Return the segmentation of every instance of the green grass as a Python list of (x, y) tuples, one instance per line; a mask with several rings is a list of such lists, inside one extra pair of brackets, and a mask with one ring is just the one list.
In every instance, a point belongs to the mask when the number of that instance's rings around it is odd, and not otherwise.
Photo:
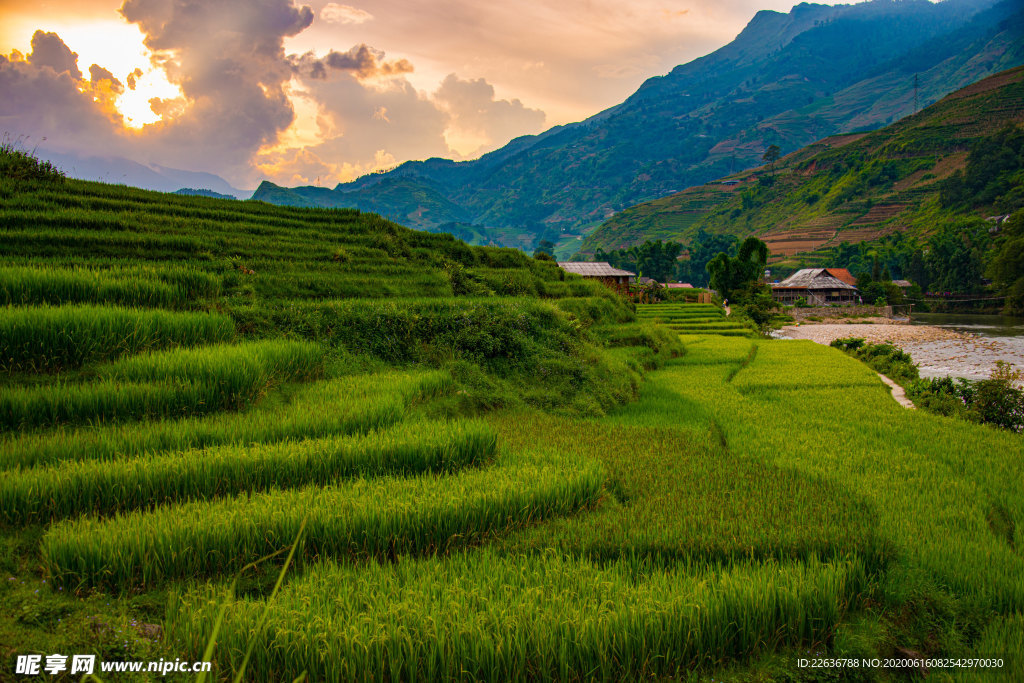
[(279, 400), (259, 405), (243, 413), (101, 426), (92, 428), (56, 429), (41, 433), (21, 434), (0, 439), (0, 469), (13, 469), (81, 460), (111, 461), (152, 453), (200, 448), (222, 444), (248, 445), (298, 439), (360, 433), (397, 423), (410, 403), (452, 392), (452, 380), (441, 372), (405, 372), (391, 371), (365, 375), (347, 376), (305, 385)]
[(536, 414), (512, 414), (491, 419), (506, 445), (523, 449), (536, 439), (578, 458), (600, 459), (608, 473), (609, 498), (590, 514), (561, 519), (505, 539), (500, 546), (510, 552), (557, 553), (600, 561), (636, 557), (664, 566), (719, 564), (745, 560), (859, 557), (869, 568), (878, 569), (892, 556), (886, 540), (875, 533), (877, 513), (865, 500), (824, 479), (735, 456), (721, 444), (719, 428), (704, 407), (666, 404), (674, 398), (671, 387), (657, 380), (645, 389), (641, 400), (599, 422), (584, 420), (569, 422)]
[[(833, 349), (757, 339), (714, 305), (660, 304), (634, 307), (603, 288), (515, 251), (469, 247), (449, 237), (410, 231), (371, 215), (173, 196), (68, 180), (58, 185), (0, 178), (2, 325), (19, 319), (21, 345), (4, 354), (0, 404), (10, 407), (0, 442), (0, 572), (0, 639), (0, 654), (9, 662), (21, 652), (95, 652), (107, 659), (201, 658), (224, 598), (229, 599), (215, 657), (219, 678), (231, 678), (249, 644), (255, 647), (248, 678), (332, 680), (642, 680), (663, 679), (806, 680), (793, 659), (799, 653), (890, 655), (907, 648), (936, 656), (1022, 651), (1017, 635), (1024, 597), (1019, 532), (1024, 468), (1019, 437), (901, 409), (871, 371)], [(280, 593), (268, 593), (303, 523), (306, 528)], [(166, 640), (147, 643), (139, 624), (161, 624)]]
[(241, 344), (154, 352), (124, 359), (97, 368), (95, 381), (11, 388), (0, 395), (0, 429), (29, 429), (42, 426), (108, 422), (122, 420), (204, 414), (223, 410), (238, 410), (257, 400), (273, 387), (285, 382), (308, 379), (321, 373), (323, 365), (323, 350), (315, 344), (306, 342), (271, 340)]
[(0, 305), (55, 305), (75, 303), (103, 303), (137, 307), (188, 308), (205, 299), (216, 296), (220, 291), (220, 279), (192, 268), (136, 269), (114, 268), (95, 270), (79, 267), (70, 268), (9, 266), (0, 268)]
[(67, 305), (55, 307), (0, 308), (0, 372), (49, 372), (77, 368), (89, 362), (112, 359), (123, 355), (173, 347), (183, 347), (230, 340), (236, 334), (231, 318), (217, 314), (135, 310), (126, 308), (84, 305)]
[[(686, 567), (639, 570), (629, 563), (602, 564), (564, 558), (554, 553), (537, 556), (505, 556), (483, 550), (457, 553), (441, 561), (401, 558), (396, 564), (353, 566), (324, 563), (290, 584), (270, 604), (258, 599), (230, 599), (219, 589), (200, 590), (171, 598), (166, 622), (169, 638), (180, 638), (188, 651), (199, 651), (211, 636), (211, 626), (227, 599), (227, 612), (218, 634), (217, 663), (222, 670), (237, 670), (250, 642), (256, 639), (250, 669), (255, 680), (279, 680), (279, 672), (306, 671), (311, 679), (358, 681), (403, 680), (472, 680), (489, 681), (642, 680), (657, 676), (684, 676), (698, 666), (705, 667), (785, 643), (815, 645), (827, 640), (850, 602), (866, 587), (866, 573), (857, 564), (761, 564), (714, 572), (690, 572)], [(265, 627), (252, 629), (266, 609)]]
[(406, 478), (385, 477), (329, 486), (257, 493), (223, 501), (187, 503), (145, 512), (135, 512), (107, 520), (87, 519), (60, 523), (48, 529), (41, 543), (43, 566), (56, 585), (75, 590), (90, 586), (114, 588), (147, 587), (169, 579), (229, 573), (290, 545), (306, 522), (299, 553), (300, 558), (390, 558), (399, 553), (435, 554), (549, 517), (568, 514), (593, 503), (600, 494), (604, 477), (599, 463), (573, 461), (555, 455), (521, 456), (489, 468), (468, 470), (453, 475)]
[(0, 482), (0, 519), (11, 525), (45, 522), (90, 513), (108, 515), (113, 512), (147, 509), (158, 505), (189, 500), (209, 500), (246, 492), (290, 488), (314, 484), (326, 485), (343, 478), (426, 472), (451, 472), (493, 457), (497, 442), (493, 431), (481, 424), (469, 422), (422, 422), (408, 423), (354, 437), (330, 437), (257, 446), (226, 446), (111, 462), (85, 461), (12, 473)]

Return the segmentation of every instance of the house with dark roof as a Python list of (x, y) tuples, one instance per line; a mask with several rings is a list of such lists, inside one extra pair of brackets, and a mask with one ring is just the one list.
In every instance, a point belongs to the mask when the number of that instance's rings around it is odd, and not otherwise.
[(629, 291), (630, 278), (635, 277), (635, 273), (615, 268), (606, 262), (558, 262), (558, 266), (568, 272), (576, 274), (588, 279), (595, 279), (620, 293), (628, 295)]
[(817, 268), (800, 270), (781, 282), (771, 284), (774, 301), (786, 304), (792, 304), (802, 298), (810, 305), (831, 305), (856, 304), (859, 300), (857, 288), (832, 274), (830, 269)]

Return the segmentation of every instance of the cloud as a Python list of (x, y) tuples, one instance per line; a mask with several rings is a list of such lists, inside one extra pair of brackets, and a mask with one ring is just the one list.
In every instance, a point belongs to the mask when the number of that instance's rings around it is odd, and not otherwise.
[[(545, 121), (545, 112), (525, 106), (519, 99), (498, 99), (493, 85), (483, 78), (463, 79), (452, 73), (431, 91), (411, 84), (412, 62), (404, 58), (388, 59), (384, 52), (365, 43), (323, 53), (287, 54), (285, 41), (310, 27), (315, 16), (310, 8), (293, 5), (291, 0), (125, 0), (120, 14), (141, 31), (152, 62), (179, 91), (152, 96), (142, 88), (148, 73), (139, 68), (117, 76), (107, 65), (92, 64), (85, 79), (78, 66), (78, 55), (56, 33), (35, 32), (31, 54), (0, 57), (0, 117), (6, 130), (46, 138), (55, 152), (130, 158), (140, 163), (219, 173), (240, 186), (252, 186), (266, 175), (277, 182), (320, 181), (328, 184), (404, 161), (439, 156), (465, 158), (497, 147), (516, 135), (539, 132)], [(137, 117), (148, 107), (160, 120), (128, 130), (118, 110), (132, 96)]]
[(31, 41), (32, 51), (28, 58), (29, 63), (37, 67), (48, 67), (58, 74), (65, 72), (69, 73), (76, 80), (82, 80), (82, 74), (77, 64), (78, 54), (71, 51), (56, 33), (44, 32), (38, 29), (34, 34)]
[(309, 148), (320, 158), (356, 166), (366, 166), (380, 151), (401, 159), (418, 159), (449, 154), (449, 149), (443, 136), (449, 119), (427, 95), (419, 91), (403, 78), (394, 78), (372, 84), (362, 82), (351, 72), (335, 70), (322, 79), (309, 79), (302, 82), (309, 96), (319, 106), (321, 125), (320, 143)]
[(108, 82), (111, 89), (119, 93), (123, 92), (124, 88), (122, 82), (118, 79), (107, 69), (96, 64), (92, 64), (89, 69), (90, 77), (90, 82), (95, 86), (104, 81)]
[(17, 137), (24, 136), (37, 142), (47, 138), (47, 147), (65, 150), (105, 150), (108, 154), (119, 148), (120, 142), (115, 132), (117, 124), (108, 109), (95, 99), (91, 88), (81, 80), (81, 74), (75, 67), (75, 74), (68, 68), (67, 55), (59, 47), (67, 49), (57, 35), (49, 34), (42, 48), (34, 51), (26, 60), (13, 53), (10, 58), (0, 55), (0, 128)]
[(170, 82), (180, 87), (184, 103), (172, 99), (154, 102), (154, 110), (165, 115), (164, 121), (144, 128), (151, 153), (159, 154), (160, 162), (167, 166), (217, 168), (234, 176), (248, 171), (252, 155), (262, 146), (273, 142), (291, 123), (295, 113), (282, 87), (293, 75), (283, 47), (284, 38), (296, 35), (312, 23), (314, 15), (309, 7), (296, 7), (288, 0), (218, 0), (214, 2), (195, 2), (191, 0), (126, 0), (120, 13), (143, 31), (145, 44), (153, 53), (153, 61), (164, 69)]
[(373, 15), (366, 11), (347, 5), (333, 3), (329, 3), (321, 9), (319, 16), (322, 20), (329, 23), (352, 24), (362, 24), (373, 19)]
[(144, 73), (141, 68), (137, 68), (130, 73), (126, 78), (127, 85), (130, 90), (135, 90), (138, 79), (142, 77)]
[(413, 66), (407, 59), (384, 61), (384, 52), (370, 47), (364, 44), (359, 44), (344, 52), (330, 51), (324, 58), (318, 58), (310, 52), (300, 56), (290, 55), (289, 60), (295, 71), (310, 78), (321, 80), (327, 77), (328, 69), (346, 71), (361, 79), (391, 76), (413, 72)]
[(453, 149), (462, 156), (471, 156), (496, 147), (515, 137), (540, 132), (544, 125), (546, 116), (543, 111), (525, 107), (519, 99), (505, 100), (496, 100), (494, 87), (482, 78), (467, 80), (460, 79), (454, 74), (449, 74), (432, 97), (442, 110), (448, 114), (449, 120), (446, 130), (446, 138)]

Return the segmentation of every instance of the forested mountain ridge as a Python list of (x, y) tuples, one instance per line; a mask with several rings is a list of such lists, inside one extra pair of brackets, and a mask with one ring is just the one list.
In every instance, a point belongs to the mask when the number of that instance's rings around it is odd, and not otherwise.
[(894, 2), (877, 0), (850, 6), (798, 5), (788, 14), (760, 11), (738, 37), (720, 50), (651, 79), (623, 103), (582, 122), (552, 129), (543, 134), (516, 139), (501, 149), (468, 163), (437, 159), (403, 164), (389, 173), (375, 174), (333, 188), (282, 188), (264, 182), (253, 198), (291, 205), (351, 207), (376, 211), (413, 227), (442, 231), (448, 223), (471, 225), (482, 240), (511, 231), (554, 240), (583, 232), (624, 207), (755, 165), (766, 146), (777, 143), (786, 153), (834, 132), (879, 126), (914, 111), (913, 76), (918, 73), (918, 102), (922, 106), (987, 74), (1024, 62), (1024, 51), (1011, 18), (1020, 10), (1016, 0), (997, 3), (963, 0)]
[[(948, 178), (966, 167), (970, 150), (1005, 127), (1024, 122), (1024, 66), (1000, 73), (964, 88), (912, 116), (869, 134), (834, 136), (808, 146), (768, 165), (633, 207), (613, 217), (587, 238), (581, 251), (586, 255), (600, 249), (619, 249), (659, 239), (691, 245), (700, 234), (727, 234), (742, 238), (756, 234), (768, 244), (775, 261), (797, 255), (811, 262), (815, 253), (841, 244), (875, 240), (894, 232), (928, 235), (940, 222), (958, 216), (985, 216), (1014, 209), (1001, 194), (965, 201), (950, 199)], [(946, 204), (940, 195), (947, 188)]]

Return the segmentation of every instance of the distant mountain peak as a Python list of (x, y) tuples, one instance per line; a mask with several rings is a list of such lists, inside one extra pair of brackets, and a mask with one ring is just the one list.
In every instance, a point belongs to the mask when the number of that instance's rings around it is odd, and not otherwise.
[(388, 173), (365, 176), (334, 188), (280, 188), (262, 193), (270, 201), (299, 205), (348, 207), (381, 212), (397, 222), (429, 230), (448, 223), (465, 224), (490, 242), (516, 235), (508, 244), (522, 244), (524, 235), (569, 245), (619, 210), (759, 164), (765, 148), (774, 143), (786, 153), (829, 135), (878, 128), (911, 113), (915, 105), (913, 74), (918, 74), (917, 106), (924, 106), (969, 83), (1024, 62), (1024, 40), (1017, 21), (1006, 21), (1021, 13), (1020, 0), (948, 0), (934, 4), (926, 0), (872, 0), (852, 5), (798, 4), (788, 14), (767, 10), (756, 13), (736, 39), (712, 53), (649, 79), (624, 102), (581, 122), (518, 139), (476, 160), (462, 162), (440, 159), (406, 162)]

